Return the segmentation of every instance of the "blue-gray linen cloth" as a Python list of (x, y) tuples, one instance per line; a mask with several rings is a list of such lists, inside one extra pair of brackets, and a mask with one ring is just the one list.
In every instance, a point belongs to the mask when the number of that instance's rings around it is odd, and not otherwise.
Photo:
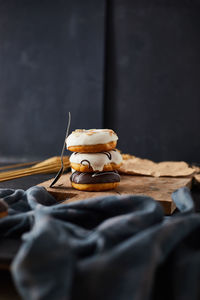
[(23, 242), (12, 264), (11, 269), (15, 284), (22, 299), (29, 300), (72, 300), (145, 300), (150, 299), (169, 300), (200, 299), (200, 215), (194, 212), (194, 206), (190, 191), (186, 188), (182, 188), (171, 194), (180, 212), (170, 217), (165, 217), (162, 208), (159, 203), (146, 196), (131, 195), (99, 197), (66, 204), (57, 204), (55, 199), (44, 189), (40, 187), (33, 187), (26, 191), (20, 190), (0, 189), (0, 196), (9, 204), (9, 216), (0, 220), (0, 238), (22, 238)]

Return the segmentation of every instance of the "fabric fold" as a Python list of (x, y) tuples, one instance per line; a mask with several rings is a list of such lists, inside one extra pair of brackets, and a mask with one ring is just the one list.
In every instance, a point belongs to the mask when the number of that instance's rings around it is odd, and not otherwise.
[[(194, 212), (194, 205), (189, 188), (182, 188), (174, 192), (172, 197), (180, 212), (170, 217), (165, 217), (162, 208), (158, 202), (147, 196), (130, 195), (101, 197), (65, 204), (57, 204), (54, 198), (47, 193), (43, 188), (34, 187), (24, 192), (4, 192), (5, 197), (11, 199), (11, 208), (15, 202), (24, 202), (30, 210), (21, 213), (18, 206), (16, 211), (0, 221), (0, 236), (22, 236), (23, 242), (21, 247), (12, 264), (12, 273), (17, 289), (23, 299), (58, 300), (67, 299), (74, 300), (82, 298), (100, 300), (156, 299), (198, 299), (200, 292), (198, 283), (200, 279), (200, 243), (196, 238), (200, 233), (200, 216)], [(166, 285), (170, 287), (170, 291), (165, 291)], [(187, 298), (183, 295), (192, 296)]]

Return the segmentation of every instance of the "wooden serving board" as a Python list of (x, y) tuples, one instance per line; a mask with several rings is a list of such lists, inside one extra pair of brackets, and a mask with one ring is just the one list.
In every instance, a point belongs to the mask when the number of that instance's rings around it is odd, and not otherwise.
[(53, 180), (49, 180), (38, 185), (45, 187), (49, 193), (53, 195), (58, 201), (64, 201), (61, 203), (68, 203), (74, 201), (97, 197), (97, 196), (112, 195), (135, 194), (140, 194), (147, 195), (151, 197), (160, 202), (164, 209), (166, 215), (172, 214), (176, 207), (171, 198), (172, 192), (181, 187), (186, 186), (191, 187), (192, 181), (192, 177), (182, 178), (170, 178), (166, 177), (158, 178), (143, 176), (121, 175), (121, 181), (119, 187), (115, 190), (99, 192), (92, 192), (80, 191), (75, 189), (71, 187), (70, 178), (71, 172), (62, 176), (52, 189), (48, 187)]

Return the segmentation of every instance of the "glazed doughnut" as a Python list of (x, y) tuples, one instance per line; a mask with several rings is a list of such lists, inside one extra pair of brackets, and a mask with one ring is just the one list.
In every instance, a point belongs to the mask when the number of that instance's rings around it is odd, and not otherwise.
[(0, 218), (2, 218), (8, 215), (8, 206), (6, 202), (2, 199), (0, 199)]
[(90, 153), (95, 153), (100, 152), (109, 151), (115, 148), (117, 143), (118, 138), (114, 131), (109, 129), (99, 129), (81, 130), (79, 129), (74, 131), (67, 137), (66, 141), (67, 149), (73, 152)]
[(86, 172), (84, 173), (76, 171), (74, 172), (73, 172), (70, 178), (72, 186), (76, 189), (84, 191), (101, 191), (113, 189), (117, 187), (120, 181), (120, 177), (117, 171), (101, 172), (96, 172), (90, 173)]
[(69, 157), (71, 167), (75, 170), (81, 172), (85, 172), (106, 171), (111, 171), (119, 169), (122, 163), (122, 157), (119, 151), (115, 149), (107, 152), (95, 153), (81, 153), (75, 152)]

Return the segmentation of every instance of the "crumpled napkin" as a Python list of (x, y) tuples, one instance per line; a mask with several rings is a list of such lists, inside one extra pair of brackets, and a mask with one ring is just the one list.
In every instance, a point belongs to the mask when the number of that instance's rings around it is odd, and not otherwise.
[(196, 167), (190, 167), (186, 162), (182, 161), (165, 161), (157, 163), (152, 161), (148, 159), (144, 159), (140, 158), (127, 154), (123, 154), (122, 157), (123, 157), (123, 161), (121, 166), (119, 170), (120, 173), (124, 174), (137, 175), (141, 175), (157, 177), (183, 177), (190, 176), (198, 172), (200, 168)]

